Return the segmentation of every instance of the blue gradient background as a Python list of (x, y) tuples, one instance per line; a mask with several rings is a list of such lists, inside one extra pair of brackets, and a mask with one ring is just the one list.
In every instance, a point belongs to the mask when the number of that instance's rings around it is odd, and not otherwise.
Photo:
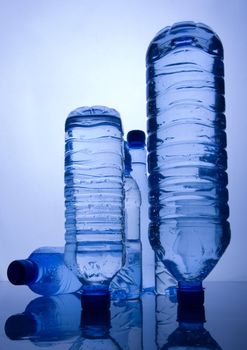
[(1, 180), (0, 185), (1, 200), (0, 213), (0, 280), (6, 280), (6, 268), (10, 261), (16, 258), (25, 258), (37, 247), (45, 245), (64, 245), (64, 201), (63, 192), (64, 122), (68, 113), (77, 106), (101, 104), (116, 108), (121, 114), (125, 133), (134, 128), (146, 129), (145, 80), (145, 54), (150, 41), (160, 29), (177, 21), (190, 20), (206, 23), (216, 31), (223, 42), (225, 53), (226, 109), (227, 120), (230, 208), (230, 219), (232, 231), (232, 240), (227, 251), (207, 280), (247, 281), (246, 251), (247, 247), (246, 228), (246, 168), (245, 164), (247, 147), (246, 88), (247, 80), (246, 61), (247, 0), (149, 0), (117, 0), (0, 0), (0, 40), (1, 44), (0, 67), (1, 116), (0, 141)]

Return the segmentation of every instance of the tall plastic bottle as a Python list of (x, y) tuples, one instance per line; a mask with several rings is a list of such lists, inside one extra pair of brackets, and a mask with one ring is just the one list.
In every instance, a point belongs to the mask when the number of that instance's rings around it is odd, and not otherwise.
[(72, 271), (70, 271), (64, 263), (64, 247), (42, 247), (33, 251), (31, 255), (27, 259), (15, 260), (8, 265), (7, 275), (10, 282), (15, 285), (27, 285), (34, 292), (38, 294), (48, 296), (75, 292), (81, 288), (81, 283)]
[(203, 294), (202, 281), (210, 272), (223, 254), (230, 241), (230, 228), (227, 220), (229, 213), (228, 205), (227, 176), (226, 172), (227, 166), (225, 119), (223, 49), (220, 39), (207, 25), (190, 22), (182, 22), (161, 30), (151, 42), (147, 52), (147, 84), (148, 152), (150, 217), (151, 221), (150, 230), (151, 244), (166, 267), (178, 281), (178, 301), (203, 303)]
[(153, 291), (155, 283), (154, 274), (154, 252), (150, 244), (148, 237), (148, 226), (149, 222), (148, 215), (148, 185), (146, 167), (146, 160), (145, 137), (145, 133), (141, 130), (133, 130), (127, 133), (127, 140), (132, 163), (132, 176), (136, 181), (141, 193), (141, 209), (140, 214), (141, 218), (140, 223), (141, 231), (142, 253), (142, 286), (144, 291)]
[(124, 176), (125, 204), (125, 236), (124, 240), (125, 250), (125, 264), (113, 279), (110, 285), (111, 295), (113, 299), (134, 299), (139, 298), (142, 290), (142, 285), (141, 281), (142, 277), (141, 251), (140, 230), (140, 213), (141, 197), (139, 189), (136, 182), (131, 175), (132, 170), (131, 163), (131, 158), (126, 141), (125, 141), (125, 169)]
[(159, 295), (169, 293), (176, 287), (176, 281), (172, 275), (167, 270), (162, 262), (154, 252), (150, 244), (148, 236), (148, 226), (149, 222), (148, 215), (148, 182), (146, 168), (146, 143), (145, 145), (146, 136), (143, 130), (131, 130), (127, 135), (128, 144), (132, 159), (133, 176), (135, 179), (141, 191), (142, 204), (141, 207), (141, 239), (143, 246), (142, 254), (143, 268), (142, 272), (143, 286), (144, 291), (149, 291), (155, 288), (155, 292)]
[(109, 303), (110, 299), (109, 290), (109, 284), (114, 275), (122, 268), (122, 261), (124, 221), (123, 211), (124, 207), (123, 176), (123, 134), (120, 116), (116, 110), (101, 106), (80, 107), (70, 113), (65, 124), (66, 139), (65, 146), (65, 204), (66, 208), (65, 215), (66, 239), (65, 252), (65, 261), (68, 267), (73, 270), (83, 285), (82, 302), (89, 302), (96, 299)]

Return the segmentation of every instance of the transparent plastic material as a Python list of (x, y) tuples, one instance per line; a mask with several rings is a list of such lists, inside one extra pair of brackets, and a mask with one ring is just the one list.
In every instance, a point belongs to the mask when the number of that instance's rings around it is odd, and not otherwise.
[(129, 150), (131, 156), (132, 164), (132, 176), (136, 182), (140, 190), (141, 195), (140, 222), (140, 227), (141, 229), (140, 234), (142, 246), (142, 286), (144, 291), (153, 291), (155, 283), (154, 274), (154, 252), (150, 244), (148, 236), (148, 226), (149, 222), (148, 215), (148, 184), (146, 168), (146, 158), (145, 137), (145, 133), (140, 130), (132, 130), (127, 134), (127, 138)]
[(210, 272), (223, 254), (230, 241), (230, 228), (227, 220), (229, 216), (227, 182), (227, 155), (226, 150), (224, 82), (223, 48), (219, 38), (207, 25), (190, 22), (182, 22), (161, 30), (151, 42), (147, 52), (147, 82), (148, 150), (150, 218), (151, 222), (149, 232), (151, 243), (164, 265), (178, 281), (180, 290), (202, 293), (202, 281)]
[(134, 299), (139, 298), (142, 290), (141, 276), (142, 274), (142, 265), (140, 233), (140, 215), (141, 197), (139, 189), (136, 182), (131, 175), (132, 170), (131, 165), (131, 157), (126, 142), (125, 144), (125, 175), (124, 179), (125, 201), (125, 236), (124, 240), (125, 250), (125, 264), (113, 279), (110, 285), (111, 295), (113, 299)]
[(64, 262), (64, 247), (41, 247), (32, 252), (28, 259), (16, 260), (9, 265), (7, 273), (9, 281), (13, 284), (18, 285), (27, 285), (34, 292), (38, 294), (46, 296), (69, 293), (73, 293), (81, 288), (81, 283), (72, 271), (68, 269)]
[(107, 294), (110, 281), (122, 266), (122, 242), (124, 226), (123, 207), (124, 194), (123, 189), (123, 135), (120, 115), (116, 110), (101, 106), (78, 108), (70, 113), (66, 121), (65, 128), (66, 135), (65, 144), (65, 203), (66, 209), (65, 214), (66, 220), (65, 224), (66, 230), (65, 238), (66, 242), (65, 251), (65, 260), (68, 267), (72, 269), (82, 283), (84, 295), (89, 294)]
[(146, 168), (146, 143), (145, 145), (146, 135), (142, 130), (131, 130), (127, 136), (128, 144), (132, 160), (132, 176), (136, 181), (141, 192), (142, 203), (141, 206), (141, 231), (142, 253), (142, 261), (143, 267), (142, 271), (143, 289), (145, 291), (150, 291), (155, 289), (157, 295), (169, 293), (175, 289), (177, 283), (173, 276), (169, 273), (162, 262), (154, 252), (149, 241), (148, 234), (148, 227), (149, 223), (148, 214), (148, 182)]

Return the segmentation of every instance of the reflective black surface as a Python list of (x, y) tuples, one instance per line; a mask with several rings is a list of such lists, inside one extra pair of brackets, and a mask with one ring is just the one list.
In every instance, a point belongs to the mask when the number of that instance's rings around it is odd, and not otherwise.
[(24, 286), (15, 287), (6, 282), (0, 282), (0, 322), (1, 326), (0, 341), (0, 349), (9, 350), (36, 349), (40, 347), (44, 349), (88, 350), (135, 349), (155, 350), (159, 349), (186, 350), (201, 349), (234, 350), (247, 349), (247, 282), (211, 282), (205, 283), (205, 303), (204, 308), (186, 310), (179, 308), (174, 299), (166, 296), (155, 296), (151, 294), (145, 294), (141, 300), (111, 302), (110, 310), (101, 314), (94, 315), (81, 309), (80, 297), (75, 294), (70, 294), (51, 297), (41, 297), (36, 295)]

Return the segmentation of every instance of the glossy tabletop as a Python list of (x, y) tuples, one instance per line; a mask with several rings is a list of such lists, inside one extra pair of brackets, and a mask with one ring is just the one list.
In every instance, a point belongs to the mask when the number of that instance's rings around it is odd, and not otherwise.
[(200, 349), (247, 350), (247, 282), (205, 282), (205, 313), (202, 317), (178, 322), (178, 307), (174, 296), (155, 296), (151, 294), (144, 294), (140, 300), (112, 302), (109, 314), (105, 314), (97, 317), (86, 316), (81, 309), (80, 299), (78, 295), (70, 294), (51, 297), (41, 297), (31, 292), (28, 287), (22, 286), (15, 287), (6, 282), (0, 282), (0, 350), (25, 350), (41, 348), (46, 349), (85, 350), (138, 349), (153, 350), (159, 349), (186, 350)]

